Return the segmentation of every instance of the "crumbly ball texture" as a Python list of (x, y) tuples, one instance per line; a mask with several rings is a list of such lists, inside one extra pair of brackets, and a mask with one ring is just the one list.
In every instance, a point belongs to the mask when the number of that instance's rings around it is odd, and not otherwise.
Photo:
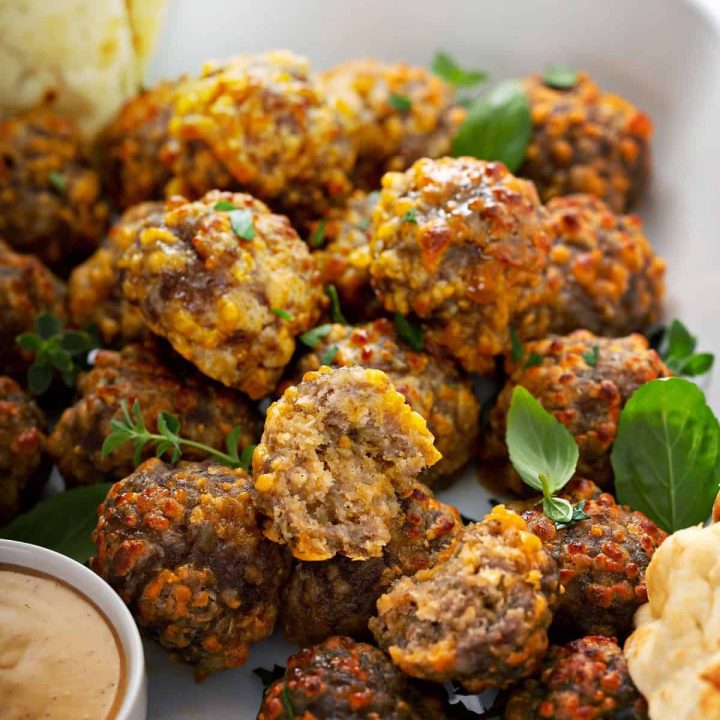
[(358, 190), (354, 192), (345, 206), (331, 209), (324, 219), (310, 223), (308, 240), (311, 246), (321, 232), (325, 243), (323, 247), (313, 253), (324, 285), (333, 284), (337, 289), (344, 315), (351, 321), (363, 321), (377, 318), (382, 312), (382, 307), (375, 297), (370, 284), (370, 254), (371, 218), (379, 197), (379, 192), (366, 193)]
[(466, 158), (419, 159), (406, 173), (386, 173), (380, 198), (373, 220), (371, 279), (377, 295), (388, 311), (415, 314), (425, 322), (427, 343), (450, 353), (469, 371), (490, 372), (494, 367), (494, 355), (508, 352), (511, 346), (510, 322), (522, 313), (524, 320), (515, 330), (521, 338), (541, 331), (532, 308), (539, 303), (546, 289), (540, 278), (547, 263), (549, 240), (543, 225), (544, 215), (532, 183), (513, 177), (503, 164)]
[(597, 634), (625, 638), (631, 630), (634, 612), (647, 601), (646, 570), (656, 550), (668, 535), (642, 513), (617, 504), (612, 495), (603, 492), (592, 482), (583, 478), (572, 481), (560, 494), (574, 504), (584, 502), (584, 512), (591, 517), (559, 530), (531, 500), (521, 514), (531, 531), (541, 539), (545, 549), (558, 565), (563, 589), (554, 612), (553, 627), (562, 636), (571, 638), (587, 634)]
[(0, 376), (0, 528), (4, 525), (33, 501), (47, 478), (50, 470), (44, 454), (46, 439), (44, 432), (46, 428), (45, 417), (31, 398), (27, 396), (16, 382), (8, 377)]
[(638, 200), (648, 182), (651, 162), (650, 146), (653, 129), (650, 118), (627, 101), (616, 95), (602, 92), (586, 73), (578, 73), (577, 83), (572, 89), (560, 90), (547, 86), (537, 74), (523, 80), (532, 113), (533, 130), (525, 161), (518, 174), (534, 181), (543, 200), (574, 193), (588, 193), (605, 200), (615, 212), (624, 212)]
[(168, 125), (176, 96), (182, 89), (185, 79), (162, 83), (142, 92), (125, 103), (99, 140), (99, 146), (104, 180), (110, 194), (119, 207), (126, 208), (137, 203), (163, 197), (165, 187), (172, 176), (168, 144)]
[(656, 255), (644, 234), (641, 219), (636, 215), (616, 215), (603, 201), (592, 196), (579, 194), (552, 199), (547, 205), (548, 229), (552, 244), (546, 278), (552, 290), (552, 299), (549, 305), (551, 333), (563, 334), (579, 329), (585, 329), (600, 335), (617, 337), (644, 330), (659, 319), (664, 291), (665, 261)]
[(113, 226), (97, 251), (88, 259), (73, 270), (68, 281), (68, 310), (72, 322), (80, 328), (92, 323), (97, 326), (105, 345), (130, 343), (142, 338), (147, 332), (138, 309), (125, 300), (122, 290), (122, 276), (118, 267), (119, 258), (134, 240), (139, 229), (145, 222), (159, 222), (164, 211), (164, 202), (146, 202), (130, 207)]
[[(646, 382), (672, 374), (643, 336), (636, 334), (614, 339), (598, 337), (584, 329), (565, 336), (556, 336), (524, 344), (522, 357), (516, 362), (506, 357), (506, 369), (509, 377), (490, 414), (490, 431), (485, 438), (484, 459), (499, 463), (498, 471), (509, 488), (519, 494), (526, 494), (527, 488), (509, 464), (505, 442), (507, 416), (514, 386), (521, 385), (534, 395), (547, 411), (567, 427), (578, 443), (580, 454), (577, 471), (578, 475), (590, 478), (603, 488), (610, 488), (612, 484), (610, 453), (616, 434), (622, 408), (636, 389)], [(543, 362), (526, 367), (531, 356)], [(596, 346), (598, 351), (596, 364), (591, 366)]]
[(542, 668), (538, 676), (526, 680), (522, 686), (511, 693), (504, 715), (504, 720), (534, 720), (538, 719), (571, 720), (648, 720), (647, 704), (638, 691), (630, 676), (624, 655), (614, 638), (591, 635), (561, 646), (551, 647), (543, 662)]
[[(318, 370), (324, 358), (327, 365), (340, 367), (357, 365), (381, 370), (387, 374), (398, 392), (402, 393), (410, 407), (425, 418), (428, 429), (434, 436), (435, 446), (443, 457), (423, 473), (422, 480), (432, 487), (446, 485), (467, 462), (474, 450), (479, 428), (479, 404), (475, 396), (471, 379), (460, 371), (451, 359), (432, 356), (425, 352), (415, 352), (397, 337), (393, 323), (385, 318), (357, 327), (335, 324), (327, 335), (323, 336), (314, 348), (298, 361), (299, 376), (310, 370)], [(332, 360), (327, 360), (337, 347)]]
[(176, 96), (168, 129), (170, 140), (168, 148), (174, 176), (166, 191), (195, 198), (214, 188), (246, 191), (269, 203), (274, 209), (293, 213), (311, 212), (316, 217), (334, 200), (344, 197), (351, 190), (347, 174), (354, 164), (354, 152), (341, 120), (310, 73), (307, 59), (285, 51), (275, 51), (257, 55), (237, 56), (219, 64), (207, 63), (200, 77), (188, 82)]
[[(254, 400), (272, 392), (295, 349), (295, 337), (315, 324), (325, 301), (314, 259), (285, 216), (272, 214), (263, 203), (246, 194), (212, 191), (195, 203), (176, 196), (167, 202), (164, 215), (142, 224), (118, 264), (123, 276), (123, 297), (138, 308), (145, 324), (155, 333), (167, 339), (178, 353), (197, 366), (205, 375), (245, 392)], [(214, 209), (220, 203), (231, 203), (237, 210)]]
[(341, 634), (364, 640), (368, 637), (368, 621), (375, 613), (376, 601), (399, 577), (413, 574), (419, 570), (431, 566), (451, 551), (463, 523), (456, 509), (435, 499), (429, 489), (417, 482), (410, 495), (400, 500), (400, 512), (393, 524), (389, 543), (383, 549), (382, 557), (358, 561), (339, 556), (322, 562), (297, 562), (289, 581), (282, 590), (280, 621), (287, 639), (302, 646), (321, 641), (332, 635)]
[(265, 692), (257, 720), (442, 720), (446, 717), (440, 697), (432, 689), (417, 686), (395, 668), (387, 657), (374, 646), (363, 643), (357, 643), (347, 637), (338, 636), (329, 638), (321, 644), (303, 649), (296, 655), (289, 658), (284, 676), (269, 686)]
[(348, 128), (357, 153), (357, 162), (353, 172), (353, 181), (359, 187), (371, 190), (379, 186), (382, 175), (388, 171), (403, 171), (421, 157), (435, 158), (449, 154), (453, 137), (465, 114), (463, 109), (453, 104), (454, 94), (452, 87), (422, 67), (399, 63), (386, 63), (376, 59), (358, 59), (343, 63), (319, 75), (319, 82)]
[[(130, 345), (121, 352), (100, 351), (95, 358), (95, 367), (77, 381), (81, 399), (64, 411), (50, 438), (49, 449), (68, 485), (85, 485), (103, 481), (119, 480), (130, 474), (134, 468), (132, 442), (121, 446), (105, 457), (101, 453), (103, 441), (111, 431), (111, 420), (122, 418), (121, 400), (125, 400), (131, 410), (135, 399), (139, 401), (145, 425), (152, 433), (157, 433), (157, 419), (160, 412), (168, 412), (177, 416), (181, 424), (181, 433), (185, 438), (208, 445), (225, 452), (225, 437), (236, 424), (242, 428), (238, 441), (239, 450), (258, 441), (262, 424), (256, 409), (240, 394), (210, 381), (183, 362), (172, 358), (149, 345)], [(183, 455), (192, 459), (201, 459), (207, 456), (190, 448), (183, 448)], [(154, 456), (154, 448), (148, 444), (143, 457)]]
[(411, 409), (383, 372), (359, 367), (331, 369), (323, 366), (318, 372), (307, 373), (299, 385), (289, 387), (280, 399), (268, 408), (263, 437), (252, 458), (258, 506), (266, 516), (266, 535), (274, 541), (288, 544), (294, 556), (301, 560), (324, 560), (339, 554), (358, 560), (381, 556), (383, 547), (390, 541), (392, 524), (400, 511), (399, 499), (411, 494), (414, 481), (424, 468), (436, 462), (440, 458), (424, 419)]
[(100, 179), (83, 153), (76, 128), (72, 121), (55, 116), (48, 109), (38, 108), (0, 121), (0, 235), (20, 252), (33, 253), (55, 270), (67, 270), (79, 259), (89, 254), (97, 245), (108, 223), (109, 210), (101, 195)]
[(378, 617), (370, 620), (370, 627), (380, 647), (387, 651), (395, 664), (410, 676), (438, 682), (458, 681), (470, 692), (479, 692), (490, 687), (504, 688), (535, 672), (547, 648), (547, 634), (558, 589), (558, 573), (553, 561), (519, 515), (499, 505), (481, 522), (465, 526), (449, 559), (411, 577), (401, 578), (377, 603)]
[(173, 467), (151, 458), (125, 479), (115, 484), (99, 509), (99, 521), (92, 535), (98, 552), (90, 561), (92, 569), (113, 587), (129, 607), (139, 626), (178, 658), (195, 665), (198, 679), (213, 671), (240, 666), (246, 661), (250, 645), (271, 635), (277, 614), (279, 588), (287, 576), (288, 560), (282, 548), (263, 538), (260, 519), (251, 499), (252, 484), (245, 471), (210, 463), (181, 462)]

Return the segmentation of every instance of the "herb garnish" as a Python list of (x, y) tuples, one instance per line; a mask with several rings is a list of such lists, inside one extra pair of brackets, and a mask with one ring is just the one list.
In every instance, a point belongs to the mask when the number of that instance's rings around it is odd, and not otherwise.
[(591, 367), (596, 367), (599, 357), (599, 344), (594, 344), (591, 351), (582, 352), (582, 356), (586, 363)]
[(635, 391), (622, 410), (616, 438), (611, 453), (618, 502), (641, 511), (666, 531), (671, 532), (705, 521), (710, 513), (718, 488), (720, 453), (720, 424), (707, 404), (703, 393), (694, 383), (681, 377), (649, 381)]
[(228, 212), (233, 211), (239, 209), (235, 204), (227, 200), (223, 199), (216, 202), (212, 209), (222, 212)]
[(659, 354), (670, 370), (677, 375), (683, 375), (692, 377), (701, 375), (707, 372), (712, 368), (714, 361), (714, 354), (705, 352), (696, 354), (697, 338), (693, 336), (682, 322), (675, 318), (659, 339)]
[(486, 81), (488, 75), (484, 72), (475, 70), (466, 70), (460, 67), (449, 54), (442, 51), (437, 51), (432, 61), (431, 68), (432, 72), (449, 84), (457, 88), (462, 88), (471, 87), (482, 83)]
[(233, 203), (224, 199), (218, 201), (213, 207), (213, 209), (222, 212), (227, 212), (229, 215), (232, 229), (236, 236), (244, 240), (249, 241), (253, 240), (256, 234), (256, 230), (254, 225), (252, 212), (248, 209), (240, 209)]
[(534, 351), (529, 354), (528, 358), (523, 367), (526, 369), (536, 366), (541, 366), (544, 360), (542, 355)]
[(326, 296), (330, 299), (331, 304), (330, 311), (331, 318), (333, 323), (337, 323), (347, 325), (349, 324), (342, 312), (338, 293), (336, 287), (332, 284), (326, 285), (325, 292)]
[(99, 346), (99, 341), (91, 331), (63, 330), (63, 325), (60, 319), (52, 313), (41, 313), (35, 319), (35, 333), (24, 333), (16, 336), (16, 342), (23, 350), (34, 353), (34, 360), (27, 372), (27, 384), (32, 393), (40, 395), (47, 391), (57, 370), (67, 387), (74, 387), (78, 373), (84, 368), (83, 361), (88, 352)]
[(544, 73), (542, 77), (543, 83), (549, 87), (556, 89), (565, 90), (573, 88), (578, 83), (577, 74), (568, 68), (563, 66), (550, 66)]
[(135, 466), (141, 464), (143, 451), (147, 443), (156, 448), (155, 456), (160, 457), (170, 451), (171, 462), (176, 463), (182, 455), (182, 446), (191, 447), (205, 453), (210, 457), (225, 465), (235, 468), (240, 467), (249, 472), (252, 451), (246, 457), (246, 447), (241, 457), (238, 452), (238, 442), (241, 431), (241, 426), (234, 426), (226, 438), (226, 454), (203, 443), (184, 438), (180, 434), (180, 421), (175, 415), (165, 412), (160, 412), (157, 417), (157, 433), (150, 432), (145, 425), (139, 401), (135, 400), (132, 409), (132, 416), (129, 410), (127, 402), (124, 398), (121, 402), (122, 418), (110, 420), (111, 431), (103, 443), (101, 453), (104, 458), (120, 446), (133, 442), (133, 462)]
[(48, 180), (53, 189), (60, 195), (65, 195), (67, 188), (67, 181), (64, 175), (60, 172), (56, 170), (53, 170), (48, 173)]
[(281, 699), (283, 704), (284, 712), (284, 716), (283, 720), (293, 720), (295, 717), (295, 712), (290, 698), (289, 689), (286, 685), (281, 692)]
[(413, 208), (409, 208), (405, 213), (401, 219), (401, 222), (405, 223), (409, 223), (418, 224), (416, 214), (416, 210)]
[(453, 155), (458, 156), (470, 155), (485, 160), (503, 161), (511, 172), (515, 172), (524, 161), (532, 130), (532, 122), (528, 97), (518, 81), (506, 81), (499, 84), (476, 100), (470, 105), (466, 117), (455, 136), (453, 143)]
[(325, 238), (325, 232), (327, 223), (326, 219), (321, 219), (318, 223), (311, 235), (309, 241), (310, 246), (314, 248), (319, 248), (324, 244)]
[(395, 313), (394, 322), (396, 333), (405, 342), (416, 352), (421, 352), (424, 348), (424, 336), (422, 326), (412, 324), (405, 316), (400, 313)]
[(410, 111), (412, 107), (412, 102), (410, 98), (404, 95), (392, 93), (388, 99), (389, 104), (395, 109), (401, 112), (406, 113)]
[(299, 336), (299, 340), (308, 347), (314, 348), (322, 338), (329, 334), (332, 329), (332, 324), (321, 324), (307, 331)]
[(327, 349), (323, 352), (320, 358), (321, 365), (329, 366), (333, 361), (339, 352), (339, 348), (336, 344)]
[(252, 673), (259, 677), (262, 683), (264, 690), (274, 682), (282, 678), (285, 673), (285, 668), (275, 664), (271, 670), (259, 667), (252, 670)]
[(545, 515), (560, 526), (567, 526), (586, 517), (580, 505), (573, 506), (569, 501), (554, 495), (569, 482), (575, 472), (579, 456), (577, 443), (569, 431), (554, 416), (547, 412), (536, 398), (522, 386), (516, 386), (513, 391), (507, 419), (506, 441), (511, 463), (526, 484), (544, 495), (541, 502)]
[(510, 328), (511, 352), (511, 358), (513, 362), (519, 362), (523, 355), (523, 349), (522, 344), (514, 328)]
[(286, 321), (292, 321), (292, 315), (286, 310), (282, 308), (271, 308), (271, 313), (277, 316)]

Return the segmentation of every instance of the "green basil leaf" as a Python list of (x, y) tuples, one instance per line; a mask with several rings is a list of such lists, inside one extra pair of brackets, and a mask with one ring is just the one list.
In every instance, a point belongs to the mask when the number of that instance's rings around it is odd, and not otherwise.
[(563, 529), (583, 520), (590, 519), (590, 515), (584, 512), (585, 500), (583, 500), (573, 507), (573, 511), (571, 519), (566, 522), (562, 522), (556, 521), (556, 529)]
[(310, 246), (314, 248), (319, 248), (324, 244), (325, 238), (326, 223), (327, 223), (326, 219), (322, 219), (317, 225), (313, 231), (310, 237), (309, 242)]
[(332, 322), (346, 325), (349, 324), (342, 312), (338, 293), (336, 288), (333, 284), (329, 284), (325, 289), (326, 296), (330, 299), (331, 305), (330, 311)]
[(253, 216), (250, 210), (246, 209), (234, 210), (229, 213), (232, 228), (236, 236), (246, 241), (252, 241), (257, 233), (253, 222)]
[(424, 335), (422, 327), (411, 323), (405, 316), (400, 313), (396, 313), (394, 319), (394, 324), (398, 337), (408, 344), (415, 352), (421, 352), (424, 348)]
[(705, 521), (709, 515), (717, 492), (717, 468), (720, 457), (720, 426), (700, 389), (690, 381), (682, 378), (667, 378), (648, 382), (636, 390), (622, 410), (616, 438), (611, 453), (618, 502), (641, 511), (666, 531), (671, 532)]
[(339, 348), (336, 344), (327, 349), (323, 352), (320, 358), (321, 365), (329, 366), (333, 361), (339, 352)]
[(63, 174), (57, 170), (53, 170), (48, 173), (48, 180), (53, 189), (60, 195), (65, 195), (67, 188), (67, 181)]
[(308, 347), (313, 348), (317, 345), (322, 338), (329, 334), (332, 329), (332, 324), (321, 324), (307, 331), (299, 336), (300, 341)]
[(450, 55), (439, 50), (435, 55), (432, 62), (431, 68), (434, 73), (446, 82), (455, 87), (471, 87), (484, 82), (487, 78), (487, 74), (481, 71), (471, 70), (464, 70), (454, 61)]
[(567, 499), (552, 496), (543, 498), (542, 503), (543, 511), (547, 517), (557, 523), (568, 524), (572, 521), (574, 512), (572, 504)]
[(532, 122), (528, 97), (518, 81), (505, 81), (476, 100), (471, 106), (453, 141), (453, 152), (455, 156), (469, 155), (486, 160), (502, 161), (514, 173), (524, 161), (532, 130)]
[(286, 321), (292, 321), (292, 315), (286, 310), (282, 308), (271, 308), (271, 312), (275, 315)]
[(545, 72), (542, 77), (543, 83), (548, 86), (557, 89), (564, 90), (573, 88), (578, 83), (577, 74), (566, 67), (560, 66), (550, 66)]
[(53, 369), (47, 365), (35, 362), (28, 368), (27, 379), (28, 386), (32, 393), (37, 395), (41, 395), (47, 391), (52, 383), (53, 373)]
[(91, 538), (91, 534), (97, 523), (97, 508), (104, 500), (113, 483), (102, 483), (66, 491), (53, 496), (37, 504), (29, 511), (16, 517), (12, 522), (0, 531), (0, 537), (7, 539), (35, 544), (61, 553), (82, 563), (86, 562), (95, 550)]
[(714, 355), (711, 353), (698, 353), (693, 355), (684, 363), (680, 369), (680, 374), (690, 377), (698, 376), (706, 373), (710, 371), (714, 363)]
[(37, 316), (35, 321), (36, 333), (43, 339), (48, 339), (62, 332), (62, 323), (58, 317), (51, 313), (43, 312)]
[(239, 209), (235, 204), (227, 200), (222, 199), (218, 201), (213, 207), (214, 210), (222, 212), (230, 212)]
[(392, 93), (387, 100), (392, 107), (400, 112), (406, 113), (410, 111), (412, 107), (412, 102), (410, 98), (404, 95), (396, 94)]
[(572, 478), (577, 465), (579, 454), (577, 443), (565, 426), (543, 408), (536, 398), (522, 386), (516, 386), (513, 391), (507, 419), (506, 441), (511, 463), (526, 484), (543, 493), (543, 484), (540, 479), (540, 474), (547, 478), (547, 494), (557, 492)]
[(16, 344), (24, 350), (31, 352), (36, 352), (43, 346), (43, 340), (33, 333), (24, 333), (19, 335), (15, 338)]
[(697, 340), (680, 320), (674, 319), (668, 328), (666, 336), (666, 342), (667, 346), (664, 354), (667, 359), (683, 359), (689, 357), (695, 351)]

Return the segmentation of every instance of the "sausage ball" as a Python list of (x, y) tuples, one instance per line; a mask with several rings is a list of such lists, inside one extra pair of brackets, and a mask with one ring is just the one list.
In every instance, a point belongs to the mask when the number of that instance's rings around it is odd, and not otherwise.
[(410, 495), (400, 500), (400, 512), (392, 524), (390, 542), (384, 547), (382, 557), (359, 561), (340, 556), (321, 562), (297, 562), (282, 595), (280, 620), (287, 639), (302, 646), (323, 640), (331, 635), (340, 634), (364, 639), (368, 634), (367, 622), (375, 612), (376, 601), (398, 577), (413, 574), (419, 570), (431, 566), (452, 547), (463, 524), (456, 509), (435, 499), (430, 490), (416, 482)]
[(642, 221), (635, 215), (615, 215), (603, 201), (589, 195), (575, 195), (551, 199), (546, 207), (548, 212), (548, 230), (552, 243), (546, 279), (553, 290), (550, 306), (550, 333), (564, 334), (580, 328), (609, 337), (617, 337), (644, 330), (659, 319), (664, 288), (665, 261), (655, 254), (643, 231)]
[(646, 186), (650, 173), (650, 144), (653, 130), (650, 118), (627, 101), (616, 95), (602, 92), (586, 73), (578, 73), (576, 83), (569, 89), (552, 88), (538, 75), (527, 77), (523, 83), (529, 99), (533, 126), (532, 134), (526, 158), (518, 174), (534, 181), (544, 202), (561, 195), (588, 193), (605, 200), (614, 212), (623, 213), (635, 203)]
[(535, 672), (547, 648), (547, 634), (558, 589), (558, 573), (553, 561), (519, 515), (499, 505), (483, 521), (465, 527), (448, 559), (411, 577), (400, 578), (377, 602), (378, 616), (370, 620), (370, 627), (380, 647), (387, 651), (395, 664), (411, 676), (438, 682), (458, 681), (472, 694), (491, 687), (504, 688)]
[(163, 82), (143, 92), (126, 102), (101, 137), (99, 143), (105, 183), (114, 201), (123, 209), (147, 200), (164, 198), (164, 190), (172, 175), (168, 144), (168, 124), (172, 113), (175, 96), (181, 91), (183, 80), (169, 82)]
[(354, 150), (340, 118), (310, 74), (307, 59), (285, 51), (276, 51), (257, 55), (237, 56), (220, 64), (208, 63), (199, 78), (190, 80), (176, 96), (168, 128), (173, 175), (168, 191), (195, 198), (214, 188), (246, 191), (269, 203), (275, 209), (295, 213), (310, 212), (316, 216), (324, 211), (332, 201), (344, 197), (351, 190), (347, 175), (354, 163)]
[(125, 300), (122, 290), (122, 277), (118, 267), (118, 262), (124, 251), (133, 242), (138, 231), (145, 222), (160, 223), (165, 206), (163, 202), (148, 202), (130, 207), (113, 226), (97, 251), (83, 263), (74, 269), (68, 281), (68, 308), (72, 322), (80, 327), (90, 324), (97, 326), (105, 345), (130, 343), (139, 339), (147, 332), (138, 309)]
[[(452, 354), (468, 371), (487, 372), (494, 370), (494, 356), (511, 349), (510, 321), (516, 315), (524, 312), (527, 326), (536, 323), (531, 308), (540, 301), (544, 288), (540, 278), (547, 263), (549, 240), (544, 229), (544, 215), (532, 183), (513, 177), (502, 163), (466, 158), (419, 159), (406, 173), (387, 173), (383, 179), (383, 189), (373, 219), (371, 278), (376, 292), (387, 311), (415, 314), (425, 322), (427, 342)], [(525, 327), (517, 327), (518, 336), (525, 337)]]
[(337, 289), (343, 312), (351, 320), (360, 321), (374, 319), (381, 314), (382, 308), (375, 297), (370, 284), (370, 254), (371, 218), (380, 194), (376, 192), (368, 194), (362, 191), (355, 191), (345, 207), (331, 209), (326, 217), (310, 225), (309, 242), (311, 246), (324, 240), (325, 246), (313, 253), (324, 285), (333, 284)]
[(512, 692), (504, 713), (504, 720), (534, 720), (543, 718), (560, 720), (647, 720), (647, 704), (632, 681), (624, 655), (614, 638), (591, 635), (561, 646), (552, 646), (545, 658), (540, 673), (535, 677), (526, 680), (522, 686)]
[(399, 499), (411, 495), (415, 480), (422, 471), (440, 458), (424, 419), (411, 409), (383, 371), (358, 367), (331, 369), (323, 366), (318, 372), (307, 373), (299, 385), (289, 387), (280, 399), (268, 408), (262, 439), (254, 453), (253, 467), (258, 506), (267, 517), (265, 533), (272, 541), (288, 544), (294, 556), (301, 560), (326, 560), (338, 553), (357, 560), (381, 556), (383, 547), (390, 541), (392, 524), (400, 512)]
[(46, 428), (45, 417), (31, 398), (26, 395), (18, 384), (9, 377), (0, 376), (0, 527), (4, 525), (32, 502), (43, 484), (47, 479), (50, 469), (44, 454), (46, 439), (44, 432)]
[(343, 63), (319, 75), (320, 84), (346, 124), (357, 152), (357, 162), (352, 175), (355, 184), (365, 189), (376, 189), (382, 176), (386, 171), (403, 171), (421, 157), (434, 158), (450, 154), (453, 137), (465, 114), (463, 109), (453, 104), (454, 94), (452, 87), (424, 68), (403, 63), (386, 63), (376, 59), (358, 59)]
[(251, 500), (252, 484), (245, 471), (210, 463), (181, 462), (172, 467), (153, 457), (112, 487), (100, 508), (98, 524), (92, 535), (97, 555), (90, 560), (91, 568), (114, 588), (129, 607), (139, 626), (178, 658), (195, 665), (198, 679), (213, 671), (240, 666), (246, 661), (250, 645), (271, 635), (277, 614), (279, 590), (288, 572), (288, 559), (282, 548), (264, 538), (259, 516)]
[(506, 359), (506, 369), (509, 377), (490, 413), (490, 428), (484, 449), (485, 460), (499, 462), (506, 486), (522, 495), (526, 489), (521, 480), (509, 464), (505, 442), (507, 416), (514, 387), (521, 384), (559, 421), (565, 425), (578, 443), (580, 455), (577, 470), (578, 475), (592, 479), (603, 488), (610, 488), (612, 484), (610, 453), (616, 434), (622, 408), (636, 389), (644, 383), (658, 378), (669, 377), (671, 373), (643, 336), (636, 334), (614, 339), (598, 337), (585, 330), (579, 330), (566, 336), (556, 336), (525, 344), (519, 360)]
[(529, 503), (522, 514), (530, 530), (540, 538), (546, 551), (557, 563), (564, 592), (559, 596), (552, 627), (567, 638), (586, 634), (600, 634), (623, 638), (631, 631), (634, 612), (648, 600), (645, 574), (652, 555), (668, 535), (642, 513), (617, 504), (612, 495), (603, 492), (590, 480), (579, 479), (574, 481), (560, 494), (574, 504), (584, 502), (583, 510), (590, 518), (559, 529), (535, 504)]
[(347, 637), (338, 636), (329, 638), (321, 644), (303, 649), (296, 655), (289, 658), (285, 675), (266, 689), (257, 720), (442, 720), (446, 717), (442, 703), (432, 691), (415, 685), (392, 665), (386, 655), (371, 645), (355, 642)]
[(0, 234), (18, 251), (36, 254), (48, 265), (59, 270), (68, 269), (78, 259), (90, 253), (97, 245), (108, 223), (109, 211), (101, 196), (100, 179), (84, 156), (74, 122), (54, 115), (43, 107), (0, 121)]
[(337, 324), (330, 326), (330, 331), (320, 339), (311, 352), (302, 357), (297, 365), (300, 373), (318, 369), (324, 363), (331, 366), (359, 366), (374, 368), (385, 372), (412, 409), (424, 417), (442, 458), (422, 475), (423, 481), (432, 486), (447, 484), (467, 462), (473, 453), (479, 427), (479, 404), (475, 396), (471, 379), (460, 372), (452, 360), (436, 357), (424, 352), (415, 352), (407, 345), (399, 340), (392, 322), (385, 318), (357, 328)]
[(35, 317), (44, 312), (52, 313), (62, 320), (65, 320), (65, 285), (34, 256), (15, 253), (7, 244), (0, 239), (0, 348), (0, 373), (8, 374), (24, 380), (24, 373), (32, 359), (32, 355), (22, 350), (16, 343), (16, 337), (23, 333), (35, 331)]
[[(237, 441), (240, 449), (257, 441), (262, 426), (258, 413), (243, 396), (208, 380), (182, 362), (168, 360), (150, 346), (132, 345), (119, 352), (104, 350), (96, 355), (94, 368), (79, 379), (78, 386), (81, 397), (75, 404), (64, 411), (50, 438), (49, 449), (68, 485), (85, 485), (103, 481), (120, 480), (134, 470), (132, 442), (122, 445), (104, 458), (101, 451), (104, 440), (111, 431), (111, 422), (122, 418), (121, 401), (125, 400), (129, 409), (138, 400), (146, 427), (157, 434), (157, 419), (160, 412), (172, 413), (180, 420), (182, 437), (225, 451), (225, 437), (236, 424), (243, 428)], [(190, 448), (183, 448), (186, 457), (201, 459), (205, 457), (204, 453), (197, 454)], [(143, 455), (146, 459), (154, 454), (154, 449), (148, 444)]]
[(171, 198), (162, 214), (143, 223), (117, 265), (124, 274), (123, 291), (125, 299), (138, 308), (143, 321), (156, 334), (166, 338), (179, 354), (197, 366), (204, 374), (257, 399), (272, 392), (295, 349), (295, 337), (315, 324), (325, 300), (314, 260), (285, 217), (271, 214), (266, 205), (248, 195), (212, 191), (198, 201), (190, 202), (180, 197)]

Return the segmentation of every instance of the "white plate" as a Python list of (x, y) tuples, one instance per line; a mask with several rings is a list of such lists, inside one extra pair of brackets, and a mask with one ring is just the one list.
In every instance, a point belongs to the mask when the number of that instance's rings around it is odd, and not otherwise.
[[(655, 125), (655, 173), (650, 194), (641, 210), (651, 240), (668, 261), (668, 315), (681, 317), (702, 339), (703, 349), (720, 351), (720, 327), (715, 314), (720, 308), (720, 9), (716, 0), (455, 0), (173, 0), (150, 70), (148, 82), (197, 70), (205, 59), (283, 47), (307, 55), (318, 69), (352, 57), (372, 56), (427, 65), (436, 49), (445, 49), (462, 63), (489, 71), (495, 79), (520, 76), (541, 69), (554, 62), (589, 71), (602, 87), (622, 94), (650, 113)], [(188, 668), (171, 664), (157, 646), (146, 642), (150, 687), (150, 718), (178, 720), (208, 718), (215, 720), (249, 720), (255, 717), (261, 697), (260, 681), (251, 674), (252, 667), (283, 664), (293, 648), (277, 637), (253, 648), (246, 667), (212, 676), (198, 687)], [(470, 471), (460, 483), (441, 496), (476, 518), (487, 510), (487, 496)], [(717, 384), (704, 383), (715, 409), (720, 406)]]

